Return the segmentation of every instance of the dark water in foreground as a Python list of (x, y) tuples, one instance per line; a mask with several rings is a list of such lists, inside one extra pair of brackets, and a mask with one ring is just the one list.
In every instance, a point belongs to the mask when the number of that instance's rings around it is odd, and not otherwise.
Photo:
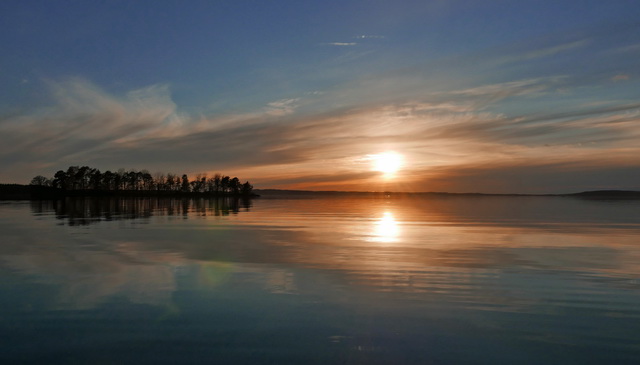
[(156, 199), (98, 200), (69, 199), (65, 202), (0, 202), (0, 363), (60, 363), (119, 364), (123, 363), (332, 364), (631, 364), (640, 362), (640, 201), (594, 201), (565, 198), (523, 197), (457, 197), (420, 199), (327, 198), (305, 199), (260, 199), (249, 202)]

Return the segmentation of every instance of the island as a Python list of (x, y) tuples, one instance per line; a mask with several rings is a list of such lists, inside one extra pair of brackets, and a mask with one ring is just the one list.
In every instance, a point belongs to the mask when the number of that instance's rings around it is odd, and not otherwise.
[(41, 199), (56, 198), (68, 196), (220, 196), (253, 197), (258, 196), (253, 191), (253, 186), (247, 181), (242, 183), (240, 179), (217, 173), (210, 177), (205, 174), (199, 174), (191, 180), (187, 174), (161, 173), (152, 174), (146, 170), (130, 170), (120, 169), (114, 172), (108, 170), (102, 173), (99, 169), (86, 166), (71, 166), (64, 170), (58, 170), (53, 177), (35, 176), (28, 185), (16, 184), (0, 184), (0, 199)]

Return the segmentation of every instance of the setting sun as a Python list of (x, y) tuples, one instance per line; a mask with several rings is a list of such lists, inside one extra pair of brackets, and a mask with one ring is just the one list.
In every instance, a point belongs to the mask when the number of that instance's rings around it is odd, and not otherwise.
[(381, 172), (385, 174), (392, 174), (398, 171), (402, 167), (403, 161), (403, 156), (395, 152), (386, 152), (370, 156), (372, 157), (373, 170)]

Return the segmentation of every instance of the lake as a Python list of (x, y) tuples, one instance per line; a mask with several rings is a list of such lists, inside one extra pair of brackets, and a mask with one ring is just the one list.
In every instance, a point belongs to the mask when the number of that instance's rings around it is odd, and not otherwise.
[(640, 200), (592, 200), (564, 197), (330, 197), (264, 198), (250, 200), (71, 198), (59, 201), (0, 201), (0, 359), (1, 363), (130, 364), (148, 363), (291, 364), (632, 364), (640, 363)]

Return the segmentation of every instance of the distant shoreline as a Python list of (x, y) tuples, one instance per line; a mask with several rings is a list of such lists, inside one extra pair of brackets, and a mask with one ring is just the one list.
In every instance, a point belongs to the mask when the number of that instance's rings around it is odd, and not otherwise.
[(572, 197), (590, 199), (640, 199), (640, 191), (618, 190), (599, 190), (560, 194), (526, 194), (510, 193), (506, 194), (490, 193), (461, 193), (439, 192), (368, 192), (346, 191), (319, 191), (275, 189), (255, 189), (252, 195), (213, 193), (142, 190), (124, 190), (112, 191), (90, 190), (65, 190), (51, 187), (16, 184), (0, 184), (0, 200), (30, 200), (57, 199), (67, 197), (138, 197), (217, 198), (231, 197), (238, 198), (290, 198), (311, 196), (342, 197), (350, 196), (355, 197), (408, 197), (416, 196), (425, 197)]
[(262, 197), (292, 197), (317, 196), (356, 196), (387, 197), (409, 197), (413, 196), (436, 197), (571, 197), (601, 199), (640, 199), (640, 191), (618, 190), (603, 190), (587, 191), (575, 193), (553, 194), (496, 193), (486, 193), (468, 192), (462, 193), (440, 192), (367, 192), (345, 191), (320, 191), (298, 190), (274, 189), (255, 189), (254, 191)]

